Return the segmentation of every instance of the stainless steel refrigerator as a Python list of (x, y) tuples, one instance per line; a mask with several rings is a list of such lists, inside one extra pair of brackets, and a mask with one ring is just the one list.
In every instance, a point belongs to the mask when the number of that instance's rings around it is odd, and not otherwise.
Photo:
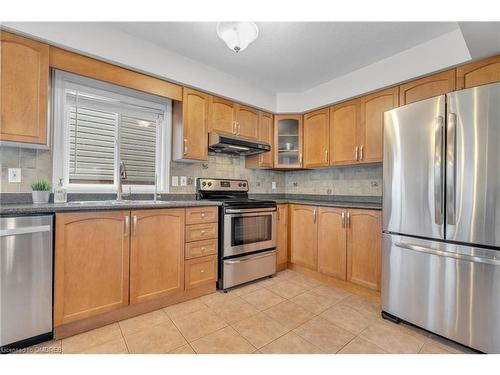
[(382, 284), (382, 310), (386, 317), (403, 320), (482, 352), (500, 353), (500, 83), (458, 91), (414, 103), (386, 112), (384, 120), (383, 216)]

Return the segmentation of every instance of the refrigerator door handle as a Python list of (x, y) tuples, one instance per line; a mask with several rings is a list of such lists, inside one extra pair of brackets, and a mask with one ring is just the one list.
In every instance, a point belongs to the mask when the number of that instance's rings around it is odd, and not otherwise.
[(447, 136), (447, 160), (446, 173), (447, 177), (446, 185), (447, 207), (447, 224), (456, 225), (456, 196), (455, 192), (456, 180), (455, 162), (456, 158), (456, 113), (448, 113)]
[(470, 262), (487, 264), (494, 265), (500, 265), (500, 260), (493, 258), (489, 258), (462, 254), (430, 248), (428, 247), (400, 242), (395, 242), (395, 246), (406, 249), (418, 252), (439, 256), (451, 258), (458, 260), (468, 261)]
[(436, 118), (435, 133), (434, 158), (434, 191), (435, 219), (435, 223), (439, 225), (443, 224), (443, 171), (442, 162), (443, 156), (444, 130), (443, 123), (444, 125), (444, 120), (443, 116), (439, 116)]

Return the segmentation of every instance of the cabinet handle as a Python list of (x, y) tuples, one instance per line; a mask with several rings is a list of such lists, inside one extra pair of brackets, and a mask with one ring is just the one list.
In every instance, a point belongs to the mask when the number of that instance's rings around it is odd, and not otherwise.
[(240, 135), (241, 126), (239, 122), (237, 123), (237, 127), (238, 131), (237, 129), (237, 135)]
[(328, 163), (328, 150), (325, 150), (325, 163)]
[(342, 211), (341, 216), (341, 225), (344, 229), (345, 227), (345, 211)]
[(350, 211), (348, 211), (347, 214), (347, 227), (350, 227)]
[(359, 159), (359, 148), (357, 145), (355, 148), (355, 160), (358, 161)]
[(232, 133), (235, 134), (236, 134), (236, 121), (233, 121), (232, 129)]
[(201, 250), (203, 252), (205, 252), (205, 247), (202, 247)]
[(363, 151), (364, 147), (362, 144), (360, 147), (360, 160), (363, 160), (364, 156), (364, 152)]
[(202, 219), (203, 218), (205, 218), (205, 214), (203, 211), (201, 214)]
[(205, 271), (206, 270), (202, 269), (201, 268), (200, 273), (204, 273)]
[(132, 231), (134, 237), (135, 235), (136, 237), (137, 232), (138, 220), (136, 215), (134, 215), (133, 218), (133, 229), (132, 227), (133, 233)]
[(314, 209), (313, 212), (313, 223), (316, 223), (316, 219), (317, 215), (316, 213), (317, 213), (316, 209)]
[(187, 143), (188, 141), (185, 137), (184, 142), (184, 155), (186, 155), (188, 151), (188, 147)]
[(201, 234), (204, 235), (205, 234), (205, 230), (201, 230)]
[(299, 153), (299, 164), (302, 164), (302, 153)]
[(124, 222), (124, 235), (125, 237), (128, 236), (129, 232), (130, 219), (128, 215), (126, 217), (125, 215)]

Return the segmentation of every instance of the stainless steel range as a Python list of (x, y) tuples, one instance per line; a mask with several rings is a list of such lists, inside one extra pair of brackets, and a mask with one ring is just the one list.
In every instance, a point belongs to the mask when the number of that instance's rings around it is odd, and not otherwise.
[(203, 179), (197, 179), (197, 199), (217, 200), (223, 203), (219, 210), (219, 250), (218, 259), (219, 263), (218, 288), (223, 290), (264, 277), (272, 275), (276, 272), (276, 203), (272, 201), (257, 200), (248, 198), (248, 182), (244, 180), (216, 179)]

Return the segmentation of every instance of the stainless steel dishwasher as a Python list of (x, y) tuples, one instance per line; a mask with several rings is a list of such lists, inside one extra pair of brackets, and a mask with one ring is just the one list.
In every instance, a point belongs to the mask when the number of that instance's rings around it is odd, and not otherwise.
[(52, 323), (53, 249), (53, 216), (26, 216), (24, 217), (6, 217), (0, 218), (0, 347), (2, 352), (8, 352), (15, 348), (20, 348), (51, 339), (53, 327)]

